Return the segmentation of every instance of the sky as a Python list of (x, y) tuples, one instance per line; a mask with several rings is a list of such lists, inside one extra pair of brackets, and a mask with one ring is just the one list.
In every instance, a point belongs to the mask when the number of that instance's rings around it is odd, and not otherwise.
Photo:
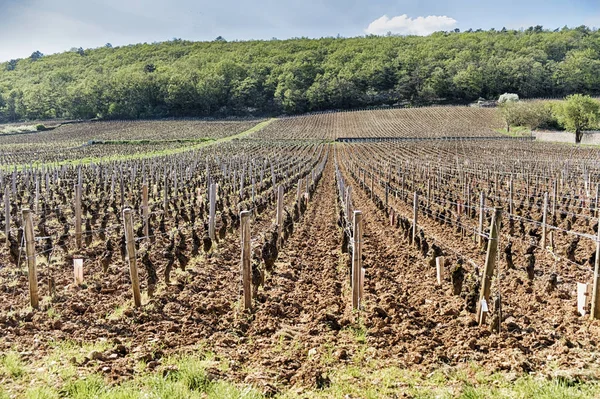
[(15, 58), (29, 57), (34, 50), (49, 54), (66, 51), (74, 47), (95, 48), (110, 42), (113, 46), (170, 40), (174, 38), (198, 41), (213, 40), (219, 35), (228, 40), (240, 40), (303, 37), (315, 38), (340, 35), (346, 37), (385, 33), (427, 35), (438, 30), (507, 28), (518, 29), (538, 25), (553, 29), (565, 26), (579, 26), (600, 27), (600, 0), (378, 0), (99, 0), (0, 0), (0, 62)]

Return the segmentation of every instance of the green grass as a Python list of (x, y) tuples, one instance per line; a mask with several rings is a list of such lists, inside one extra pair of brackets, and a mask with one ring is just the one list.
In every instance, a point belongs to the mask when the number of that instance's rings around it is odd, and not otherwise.
[[(486, 374), (475, 367), (467, 371), (442, 370), (426, 375), (396, 367), (368, 370), (355, 365), (343, 367), (330, 373), (331, 385), (323, 390), (312, 390), (304, 392), (300, 397), (305, 398), (368, 398), (401, 397), (429, 399), (438, 398), (443, 399), (458, 398), (462, 399), (515, 398), (557, 399), (568, 398), (593, 398), (600, 397), (600, 385), (596, 382), (578, 383), (525, 376), (514, 378), (509, 375), (497, 374)], [(282, 398), (299, 397), (290, 392), (282, 395)]]
[(8, 377), (12, 379), (19, 379), (24, 376), (25, 372), (25, 366), (18, 353), (10, 351), (0, 357), (0, 374)]
[[(173, 356), (164, 359), (159, 367), (150, 373), (142, 362), (130, 380), (117, 384), (109, 383), (102, 375), (93, 373), (92, 369), (78, 370), (66, 360), (74, 356), (79, 361), (91, 350), (105, 350), (110, 346), (105, 343), (82, 345), (71, 342), (56, 343), (48, 357), (32, 364), (23, 361), (16, 352), (9, 352), (3, 355), (0, 362), (0, 399), (10, 398), (71, 398), (75, 399), (108, 398), (136, 399), (141, 398), (202, 398), (215, 399), (236, 398), (261, 399), (265, 396), (251, 385), (232, 383), (216, 377), (211, 370), (217, 370), (226, 376), (228, 368), (228, 359), (215, 360), (215, 356), (200, 349), (193, 354)], [(524, 375), (489, 373), (475, 364), (453, 369), (442, 365), (436, 372), (426, 374), (380, 363), (376, 360), (367, 360), (359, 355), (363, 361), (345, 363), (330, 359), (325, 369), (330, 385), (320, 389), (313, 387), (293, 387), (278, 394), (277, 398), (374, 398), (397, 397), (451, 399), (505, 398), (572, 399), (600, 397), (600, 384), (596, 381), (581, 382), (576, 378), (549, 379)]]
[(521, 126), (511, 126), (510, 131), (509, 133), (506, 128), (498, 129), (494, 129), (495, 132), (512, 137), (527, 137), (531, 135), (531, 129)]
[(2, 125), (4, 126), (0, 126), (0, 135), (7, 134), (23, 133), (36, 132), (37, 130), (37, 126), (35, 125)]
[[(112, 383), (96, 372), (98, 368), (94, 360), (84, 367), (76, 366), (93, 351), (105, 352), (113, 347), (105, 340), (92, 343), (79, 343), (71, 341), (54, 342), (46, 357), (32, 362), (21, 358), (18, 352), (10, 351), (0, 356), (0, 399), (15, 398), (71, 398), (75, 399), (108, 398), (141, 399), (158, 398), (203, 398), (214, 399), (237, 398), (262, 399), (266, 397), (255, 386), (227, 381), (229, 359), (211, 354), (201, 342), (191, 354), (166, 356), (155, 370), (150, 371), (142, 360), (135, 366), (133, 377), (118, 384)], [(452, 367), (442, 365), (435, 371), (427, 374), (390, 364), (390, 360), (378, 360), (366, 337), (365, 342), (358, 343), (349, 361), (338, 360), (334, 354), (337, 347), (331, 342), (317, 348), (317, 352), (325, 355), (321, 360), (321, 373), (330, 382), (321, 387), (283, 387), (276, 381), (270, 381), (272, 386), (278, 386), (282, 391), (275, 396), (280, 399), (297, 398), (387, 398), (404, 397), (418, 399), (477, 399), (481, 398), (520, 399), (569, 399), (600, 398), (600, 380), (592, 379), (599, 373), (591, 368), (586, 378), (578, 371), (552, 370), (561, 377), (550, 379), (539, 376), (511, 373), (491, 373), (475, 363)], [(363, 337), (360, 327), (343, 329), (340, 334)], [(243, 365), (242, 372), (251, 374), (256, 372), (251, 365)]]

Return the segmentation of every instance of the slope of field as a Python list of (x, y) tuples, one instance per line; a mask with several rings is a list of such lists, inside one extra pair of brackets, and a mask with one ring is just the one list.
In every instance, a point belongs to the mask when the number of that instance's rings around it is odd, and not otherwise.
[[(229, 121), (207, 121), (190, 119), (184, 120), (135, 121), (112, 121), (79, 123), (64, 125), (52, 130), (47, 131), (0, 136), (0, 164), (25, 164), (33, 161), (44, 162), (58, 162), (85, 158), (127, 155), (151, 151), (161, 151), (185, 146), (195, 141), (199, 142), (210, 139), (221, 139), (247, 131), (261, 122), (261, 120)], [(106, 143), (102, 145), (89, 145), (92, 141)]]
[(501, 136), (493, 130), (503, 126), (496, 109), (484, 108), (460, 107), (433, 107), (401, 109), (352, 111), (347, 112), (325, 113), (295, 117), (283, 118), (257, 134), (256, 137), (268, 139), (311, 139), (332, 140), (342, 137), (477, 137)]

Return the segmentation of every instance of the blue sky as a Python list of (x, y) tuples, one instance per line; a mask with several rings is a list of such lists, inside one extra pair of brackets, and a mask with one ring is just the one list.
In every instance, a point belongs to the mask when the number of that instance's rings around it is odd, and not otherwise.
[(237, 0), (173, 0), (168, 2), (163, 0), (0, 0), (0, 61), (29, 56), (35, 49), (47, 54), (65, 51), (73, 47), (97, 47), (109, 42), (115, 45), (169, 40), (175, 37), (190, 40), (211, 40), (220, 35), (230, 40), (336, 36), (358, 36), (367, 33), (384, 34), (388, 31), (401, 34), (427, 34), (435, 30), (491, 28), (524, 28), (538, 24), (548, 28), (585, 25), (600, 28), (600, 0), (444, 0)]

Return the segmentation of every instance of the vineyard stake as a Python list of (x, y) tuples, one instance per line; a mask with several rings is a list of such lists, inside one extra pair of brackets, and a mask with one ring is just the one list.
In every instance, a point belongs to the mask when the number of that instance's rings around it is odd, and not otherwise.
[(430, 204), (430, 196), (431, 184), (431, 180), (428, 180), (427, 185), (427, 205), (429, 208)]
[(484, 209), (485, 199), (483, 190), (480, 194), (479, 221), (478, 229), (479, 233), (477, 240), (478, 245), (481, 246), (482, 244), (483, 225), (484, 221), (484, 215), (485, 211)]
[(414, 245), (417, 232), (418, 210), (418, 193), (414, 192), (413, 214), (413, 221), (412, 238), (412, 242)]
[(542, 248), (544, 249), (546, 248), (547, 234), (547, 220), (548, 198), (548, 194), (546, 191), (544, 194), (543, 210), (542, 223)]
[(283, 221), (283, 208), (284, 194), (284, 190), (283, 185), (279, 185), (277, 189), (277, 206), (276, 221), (278, 232), (278, 248), (282, 240), (282, 236), (281, 238), (282, 233)]
[(512, 175), (511, 175), (509, 183), (509, 214), (513, 215), (513, 180)]
[(143, 233), (145, 237), (149, 237), (149, 219), (148, 196), (148, 184), (144, 183), (142, 187), (142, 201), (143, 223)]
[(385, 207), (386, 211), (388, 209), (388, 205), (389, 189), (389, 184), (386, 180), (385, 185)]
[(216, 183), (211, 183), (209, 190), (209, 236), (211, 240), (215, 240), (215, 224), (216, 202), (216, 191), (217, 187)]
[(8, 184), (5, 188), (4, 198), (5, 210), (5, 229), (6, 241), (8, 244), (8, 238), (10, 234), (10, 220), (11, 216), (10, 209), (10, 194)]
[(32, 308), (39, 309), (38, 286), (36, 265), (35, 246), (35, 242), (32, 212), (28, 209), (24, 209), (22, 212), (23, 223), (24, 227), (26, 251), (28, 270), (30, 301)]
[(75, 195), (75, 229), (76, 243), (77, 249), (81, 249), (82, 245), (82, 215), (81, 202), (82, 188), (80, 184), (76, 184), (74, 187)]
[(168, 178), (166, 173), (165, 172), (164, 181), (164, 185), (163, 189), (164, 193), (163, 198), (163, 206), (165, 218), (167, 216), (168, 208), (168, 201), (169, 203), (168, 194)]
[(37, 214), (39, 214), (39, 202), (40, 190), (40, 186), (37, 174), (36, 172), (35, 179), (35, 205), (34, 209)]
[(251, 252), (250, 243), (250, 211), (243, 211), (240, 213), (241, 225), (241, 246), (242, 250), (241, 259), (241, 268), (243, 292), (244, 309), (252, 309), (252, 301), (251, 282), (252, 276), (250, 250)]
[(442, 285), (444, 268), (444, 264), (445, 260), (443, 256), (438, 256), (440, 257), (436, 257), (436, 271), (437, 283), (438, 285)]
[(120, 197), (121, 205), (121, 209), (124, 207), (125, 203), (125, 190), (124, 186), (123, 171), (121, 166), (120, 173), (120, 179), (119, 183), (120, 187), (120, 193), (121, 199)]
[(596, 239), (596, 251), (594, 273), (593, 289), (592, 298), (591, 315), (592, 319), (600, 319), (600, 255), (600, 229), (599, 227)]
[(351, 208), (351, 201), (352, 187), (350, 186), (349, 185), (346, 189), (346, 200), (345, 202), (346, 208), (345, 212), (347, 218), (348, 217), (350, 216)]
[(141, 307), (141, 298), (137, 264), (136, 259), (135, 241), (132, 217), (131, 209), (127, 208), (123, 210), (124, 223), (127, 251), (127, 255), (129, 264), (131, 281), (132, 283), (133, 295), (135, 307)]
[(486, 256), (485, 267), (482, 279), (480, 295), (479, 301), (477, 305), (477, 316), (479, 325), (485, 324), (486, 313), (483, 308), (484, 300), (487, 306), (489, 302), (491, 291), (491, 284), (494, 273), (496, 259), (498, 247), (498, 243), (499, 231), (502, 213), (502, 207), (496, 207), (492, 218), (490, 230), (490, 238), (488, 242), (488, 247)]
[(552, 215), (555, 216), (556, 214), (557, 207), (558, 193), (558, 184), (556, 178), (553, 183), (553, 198), (554, 196), (553, 204), (553, 208)]
[(599, 215), (598, 207), (599, 203), (600, 191), (600, 182), (596, 187), (596, 191), (595, 208), (595, 217), (598, 217)]
[(360, 286), (362, 263), (362, 211), (354, 211), (353, 226), (353, 245), (352, 268), (352, 306), (354, 310), (359, 309), (360, 303)]

